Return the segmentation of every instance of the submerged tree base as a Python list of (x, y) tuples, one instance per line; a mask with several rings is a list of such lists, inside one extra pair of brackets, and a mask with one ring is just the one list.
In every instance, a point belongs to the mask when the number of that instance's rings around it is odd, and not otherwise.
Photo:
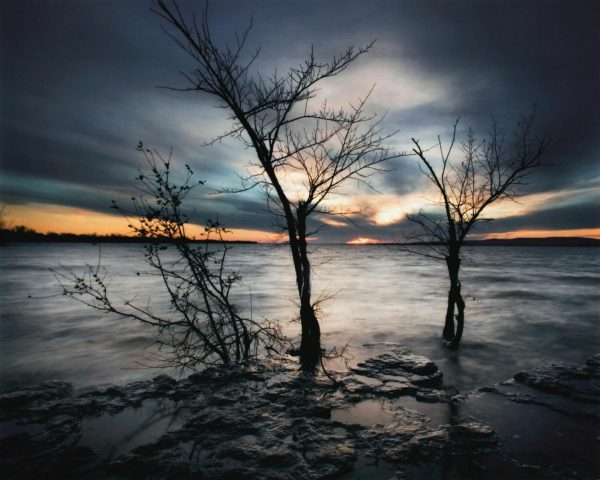
[[(563, 364), (520, 374), (508, 382), (462, 396), (452, 387), (442, 385), (442, 374), (433, 362), (399, 348), (366, 360), (350, 371), (333, 374), (339, 385), (334, 387), (327, 377), (302, 374), (293, 363), (260, 362), (245, 368), (211, 369), (179, 381), (163, 375), (149, 381), (76, 392), (67, 383), (53, 382), (0, 394), (1, 470), (9, 479), (36, 476), (91, 478), (271, 478), (275, 479), (330, 478), (438, 478), (449, 474), (454, 478), (595, 478), (598, 474), (598, 431), (600, 416), (600, 355), (589, 360), (587, 365)], [(131, 432), (125, 431), (122, 439), (114, 437), (118, 424), (130, 422)], [(95, 437), (114, 443), (103, 447), (103, 441), (91, 441)], [(558, 431), (564, 435), (560, 442), (554, 438)]]

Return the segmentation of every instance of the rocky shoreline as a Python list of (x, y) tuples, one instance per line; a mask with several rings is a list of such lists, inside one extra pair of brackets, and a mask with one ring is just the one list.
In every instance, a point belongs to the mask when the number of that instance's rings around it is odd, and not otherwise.
[(443, 375), (434, 362), (398, 347), (364, 361), (348, 371), (314, 378), (300, 373), (293, 361), (265, 361), (243, 368), (206, 370), (178, 381), (165, 375), (128, 385), (74, 390), (69, 383), (55, 382), (0, 393), (0, 477), (4, 478), (182, 478), (231, 479), (385, 479), (470, 478), (591, 479), (600, 476), (600, 354), (581, 364), (563, 363), (519, 373), (509, 381), (464, 394), (443, 383)]

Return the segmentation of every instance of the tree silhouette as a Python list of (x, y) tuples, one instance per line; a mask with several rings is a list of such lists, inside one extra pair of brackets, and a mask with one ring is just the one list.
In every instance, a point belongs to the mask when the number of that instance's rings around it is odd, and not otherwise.
[(364, 111), (368, 94), (346, 110), (333, 108), (324, 102), (315, 108), (312, 102), (317, 92), (317, 85), (323, 80), (339, 75), (358, 57), (370, 49), (371, 45), (358, 49), (351, 47), (328, 62), (319, 62), (312, 51), (302, 64), (281, 75), (276, 72), (266, 77), (252, 69), (258, 51), (244, 59), (244, 48), (251, 26), (237, 38), (234, 46), (218, 47), (211, 36), (206, 8), (201, 18), (185, 19), (177, 3), (167, 4), (161, 0), (155, 0), (155, 12), (166, 21), (173, 39), (194, 60), (194, 70), (183, 74), (191, 86), (180, 90), (204, 92), (215, 97), (221, 107), (227, 110), (233, 123), (232, 128), (217, 138), (236, 137), (255, 153), (254, 173), (248, 177), (246, 187), (261, 185), (266, 192), (270, 210), (276, 214), (291, 251), (300, 303), (301, 341), (299, 351), (302, 368), (314, 371), (321, 357), (320, 328), (311, 296), (311, 269), (307, 241), (314, 232), (308, 221), (312, 214), (334, 214), (340, 212), (326, 206), (325, 201), (349, 179), (364, 181), (392, 154), (382, 143), (390, 136), (382, 134), (379, 120)]
[[(511, 139), (507, 141), (505, 136), (493, 118), (490, 132), (485, 139), (479, 140), (470, 127), (467, 132), (465, 138), (459, 142), (461, 153), (458, 159), (453, 156), (457, 140), (458, 119), (454, 126), (451, 142), (445, 151), (440, 136), (437, 145), (423, 150), (418, 140), (412, 139), (414, 145), (413, 152), (420, 160), (421, 170), (436, 188), (439, 198), (437, 204), (443, 208), (443, 214), (438, 216), (422, 213), (407, 216), (410, 220), (418, 225), (421, 233), (414, 236), (416, 240), (427, 244), (427, 252), (411, 250), (446, 262), (450, 283), (443, 338), (451, 348), (457, 348), (463, 335), (465, 303), (461, 293), (461, 283), (459, 277), (461, 262), (460, 252), (466, 238), (478, 222), (493, 220), (483, 216), (484, 210), (492, 204), (505, 199), (514, 199), (522, 194), (521, 186), (534, 169), (539, 166), (548, 145), (547, 136), (537, 137), (532, 133), (535, 112), (521, 117)], [(436, 168), (427, 156), (433, 148), (439, 149), (441, 167)]]
[(226, 230), (217, 223), (208, 220), (203, 237), (204, 242), (194, 242), (185, 229), (191, 218), (184, 212), (184, 201), (191, 191), (204, 183), (193, 180), (193, 171), (186, 164), (186, 178), (179, 185), (173, 182), (171, 154), (165, 158), (155, 150), (146, 148), (140, 142), (138, 149), (144, 156), (150, 168), (148, 172), (141, 171), (137, 178), (141, 195), (132, 198), (132, 208), (124, 208), (113, 202), (113, 208), (126, 217), (133, 233), (145, 240), (145, 258), (152, 271), (149, 275), (159, 276), (169, 297), (171, 307), (169, 314), (159, 314), (149, 304), (143, 305), (127, 300), (118, 303), (110, 292), (106, 269), (99, 262), (82, 273), (66, 268), (54, 272), (63, 290), (63, 294), (100, 311), (134, 319), (156, 328), (160, 351), (157, 355), (160, 365), (194, 369), (205, 366), (241, 364), (255, 357), (259, 351), (273, 352), (288, 344), (277, 323), (264, 319), (260, 321), (245, 317), (229, 297), (241, 278), (236, 272), (229, 271), (226, 266), (227, 246), (222, 237)]

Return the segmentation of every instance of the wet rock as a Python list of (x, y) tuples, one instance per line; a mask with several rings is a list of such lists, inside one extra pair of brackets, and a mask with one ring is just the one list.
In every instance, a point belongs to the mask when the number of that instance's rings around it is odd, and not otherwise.
[(596, 365), (597, 357), (592, 357), (587, 365), (582, 365), (570, 363), (562, 363), (554, 364), (549, 367), (540, 368), (525, 372), (520, 372), (514, 376), (514, 380), (518, 382), (543, 392), (560, 395), (582, 401), (593, 403), (600, 403), (600, 368)]
[(342, 443), (342, 444), (325, 447), (317, 453), (314, 459), (314, 464), (321, 478), (326, 478), (341, 474), (352, 470), (353, 465), (356, 460), (356, 455), (354, 447), (348, 443)]
[(194, 418), (180, 430), (168, 434), (169, 440), (165, 442), (165, 437), (151, 446), (140, 447), (120, 458), (110, 467), (116, 472), (143, 476), (149, 472), (156, 476), (165, 477), (175, 476), (185, 478), (196, 476), (203, 478), (279, 478), (284, 479), (307, 478), (323, 478), (337, 475), (350, 469), (355, 457), (354, 451), (349, 442), (346, 431), (334, 428), (331, 423), (323, 419), (303, 418), (293, 420), (285, 415), (278, 415), (269, 410), (262, 412), (262, 405), (251, 402), (225, 415), (212, 414), (203, 418)]
[(317, 405), (308, 405), (301, 407), (293, 407), (288, 410), (290, 416), (293, 417), (321, 418), (328, 419), (331, 417), (331, 408), (326, 407)]
[(420, 375), (431, 375), (438, 371), (437, 365), (426, 357), (415, 355), (405, 350), (399, 350), (389, 354), (383, 354), (368, 360), (365, 364), (389, 371), (398, 369)]
[(191, 383), (198, 384), (213, 384), (220, 385), (238, 381), (254, 381), (261, 382), (266, 380), (266, 376), (267, 368), (259, 364), (254, 364), (249, 367), (239, 366), (231, 366), (225, 369), (216, 367), (206, 369), (202, 371), (190, 375), (188, 379)]
[[(364, 394), (372, 392), (374, 389), (372, 385), (368, 385), (362, 382), (354, 380), (355, 379), (350, 379), (344, 383), (345, 388), (348, 393), (355, 394)], [(380, 382), (377, 384), (383, 386), (383, 383)]]
[(438, 390), (428, 389), (418, 389), (415, 393), (415, 397), (418, 401), (430, 403), (446, 403), (451, 401), (454, 397), (449, 395), (447, 392)]
[(492, 428), (479, 422), (472, 421), (448, 426), (447, 429), (449, 436), (449, 448), (454, 454), (459, 453), (478, 451), (478, 453), (482, 453), (486, 449), (495, 447), (498, 442), (498, 437)]
[(586, 361), (586, 365), (591, 368), (600, 369), (600, 353), (591, 357)]
[[(179, 381), (166, 376), (122, 386), (98, 388), (79, 393), (55, 383), (1, 394), (0, 412), (23, 423), (10, 435), (0, 441), (0, 470), (5, 477), (94, 478), (118, 477), (137, 478), (273, 479), (336, 478), (351, 470), (360, 457), (388, 463), (399, 479), (408, 471), (407, 478), (420, 478), (412, 469), (417, 461), (426, 467), (452, 464), (460, 459), (472, 458), (482, 465), (481, 478), (578, 478), (593, 478), (590, 458), (597, 450), (597, 433), (591, 432), (599, 419), (600, 402), (593, 402), (599, 375), (596, 355), (584, 365), (561, 364), (520, 373), (516, 379), (463, 396), (451, 388), (424, 387), (422, 383), (442, 376), (428, 361), (394, 349), (390, 354), (369, 359), (349, 373), (336, 375), (344, 388), (340, 388), (325, 377), (302, 375), (293, 364), (259, 365), (227, 371), (212, 369)], [(124, 454), (101, 463), (100, 454), (79, 443), (87, 418), (113, 414), (135, 405), (164, 402), (183, 412), (176, 425), (156, 433), (147, 443), (121, 450)], [(569, 464), (557, 454), (536, 459), (536, 451), (515, 459), (506, 453), (515, 432), (526, 438), (532, 420), (550, 411), (534, 428), (550, 428), (549, 438), (559, 432), (569, 441), (551, 443), (560, 451), (571, 448), (573, 457), (581, 450), (581, 465)], [(357, 422), (358, 407), (366, 402), (385, 410), (384, 420)], [(330, 418), (342, 408), (352, 419)], [(531, 443), (523, 440), (514, 451), (519, 452)], [(573, 441), (571, 430), (584, 439)], [(578, 441), (588, 449), (574, 445)], [(502, 442), (497, 453), (499, 436)], [(408, 395), (415, 398), (395, 398)]]
[(377, 387), (373, 390), (377, 393), (390, 398), (406, 395), (416, 394), (417, 389), (414, 385), (409, 382), (399, 381), (389, 381)]
[(2, 454), (0, 458), (0, 470), (5, 478), (15, 477), (19, 478), (28, 477), (35, 472), (36, 476), (61, 476), (67, 478), (76, 477), (80, 473), (91, 468), (95, 453), (89, 449), (76, 447), (80, 436), (80, 425), (77, 418), (66, 416), (59, 416), (46, 423), (42, 432), (32, 434), (23, 433), (6, 437), (0, 441), (0, 450)]
[(408, 445), (411, 458), (417, 460), (430, 460), (442, 452), (449, 442), (449, 434), (447, 430), (443, 428), (435, 430), (427, 430), (412, 437)]
[(0, 419), (14, 418), (19, 412), (47, 402), (54, 401), (66, 397), (72, 393), (73, 389), (71, 384), (63, 382), (51, 381), (34, 386), (17, 389), (0, 394)]
[(158, 391), (168, 391), (173, 389), (177, 385), (177, 381), (173, 378), (167, 375), (159, 375), (153, 379), (153, 383)]
[(400, 382), (409, 382), (416, 386), (424, 386), (429, 387), (440, 386), (443, 376), (435, 363), (425, 357), (412, 354), (406, 350), (401, 349), (397, 349), (392, 352), (378, 355), (358, 364), (356, 368), (351, 370), (356, 374), (373, 378), (378, 378), (382, 380)]
[(453, 430), (463, 444), (467, 440), (467, 450), (471, 452), (478, 445), (485, 450), (486, 436), (492, 437), (487, 429), (493, 428), (500, 439), (502, 447), (500, 452), (484, 457), (478, 463), (492, 473), (491, 478), (507, 478), (556, 479), (562, 478), (583, 479), (596, 478), (600, 472), (598, 462), (600, 447), (597, 434), (600, 423), (599, 371), (596, 361), (600, 356), (596, 355), (583, 364), (559, 363), (518, 373), (512, 380), (483, 388), (465, 398), (456, 408), (464, 415), (471, 415), (488, 425), (482, 429), (467, 425), (469, 431)]
[(430, 387), (437, 387), (441, 386), (442, 382), (443, 375), (441, 371), (438, 371), (433, 374), (429, 375), (411, 375), (409, 378), (410, 382), (417, 386)]

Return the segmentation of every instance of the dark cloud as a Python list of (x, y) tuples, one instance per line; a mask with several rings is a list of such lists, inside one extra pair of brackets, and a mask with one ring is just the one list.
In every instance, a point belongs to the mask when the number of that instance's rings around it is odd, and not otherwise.
[(544, 230), (551, 230), (588, 229), (597, 228), (600, 223), (600, 196), (590, 200), (589, 203), (561, 206), (554, 208), (549, 208), (536, 211), (530, 214), (511, 217), (496, 220), (489, 224), (481, 224), (477, 232), (486, 233), (497, 233), (506, 231), (527, 229)]
[[(378, 85), (373, 98), (374, 105), (388, 110), (384, 125), (389, 130), (399, 130), (392, 143), (399, 149), (408, 148), (412, 136), (431, 143), (438, 134), (447, 135), (458, 114), (479, 132), (487, 132), (491, 113), (508, 129), (537, 101), (538, 107), (537, 127), (548, 131), (555, 143), (547, 159), (553, 165), (533, 175), (527, 191), (566, 190), (599, 176), (600, 128), (600, 64), (596, 50), (600, 44), (600, 9), (595, 1), (462, 2), (415, 1), (245, 1), (223, 0), (210, 4), (211, 25), (216, 40), (224, 42), (254, 18), (250, 47), (262, 46), (258, 68), (282, 70), (302, 60), (312, 46), (325, 58), (351, 44), (364, 44), (377, 38), (375, 49), (346, 73), (363, 78), (382, 71), (374, 66), (381, 65), (415, 85), (404, 94), (409, 108), (400, 109), (398, 99), (375, 97), (379, 88), (384, 96), (393, 91), (394, 79), (371, 78)], [(0, 148), (0, 201), (19, 203), (50, 203), (105, 211), (112, 197), (126, 198), (141, 159), (133, 149), (139, 140), (165, 151), (172, 145), (178, 162), (191, 164), (214, 190), (236, 184), (252, 154), (232, 140), (205, 150), (199, 144), (224, 130), (228, 123), (223, 111), (213, 108), (215, 101), (202, 95), (178, 93), (154, 88), (158, 85), (185, 85), (178, 72), (194, 66), (160, 29), (160, 19), (150, 11), (151, 1), (71, 1), (5, 1), (0, 4)], [(496, 222), (494, 229), (533, 228), (590, 228), (599, 226), (595, 200), (588, 199), (575, 206), (562, 206)], [(217, 208), (230, 219), (231, 227), (270, 228), (272, 222), (257, 191), (247, 195), (220, 197), (210, 200), (210, 209), (198, 203), (199, 213), (212, 217)], [(376, 190), (403, 195), (417, 191), (425, 185), (413, 158), (395, 160), (388, 174), (372, 179)], [(356, 219), (360, 227), (330, 228), (320, 236), (330, 241), (359, 235), (392, 237), (401, 235), (404, 225), (376, 227), (366, 218)], [(440, 87), (440, 95), (420, 98), (419, 93)], [(185, 11), (200, 7), (197, 2), (181, 2)], [(349, 100), (365, 92), (349, 90)]]

